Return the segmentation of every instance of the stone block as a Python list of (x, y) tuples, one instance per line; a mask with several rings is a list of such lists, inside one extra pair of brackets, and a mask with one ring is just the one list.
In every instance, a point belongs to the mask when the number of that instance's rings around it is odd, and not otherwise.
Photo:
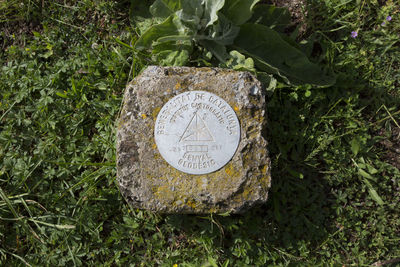
[(163, 67), (150, 66), (132, 81), (125, 90), (122, 108), (118, 123), (117, 138), (117, 177), (121, 192), (129, 204), (136, 208), (145, 209), (162, 213), (221, 213), (225, 212), (240, 213), (257, 204), (263, 203), (267, 200), (268, 192), (271, 183), (270, 166), (266, 141), (263, 137), (266, 122), (265, 99), (260, 83), (251, 73), (216, 68)]

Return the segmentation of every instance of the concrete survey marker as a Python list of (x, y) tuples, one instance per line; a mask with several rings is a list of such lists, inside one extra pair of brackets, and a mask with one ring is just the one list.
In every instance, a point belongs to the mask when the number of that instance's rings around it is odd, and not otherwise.
[(213, 172), (227, 164), (234, 154), (238, 146), (240, 138), (240, 125), (237, 117), (233, 109), (223, 99), (212, 93), (204, 91), (190, 91), (179, 94), (168, 101), (162, 108), (158, 114), (155, 124), (154, 136), (159, 152), (166, 161), (175, 168), (183, 172), (191, 174), (205, 174)]
[(264, 203), (267, 199), (270, 182), (270, 162), (266, 148), (267, 144), (261, 133), (265, 133), (265, 98), (259, 81), (250, 73), (214, 68), (162, 67), (150, 66), (132, 81), (125, 90), (122, 110), (118, 121), (117, 140), (117, 177), (121, 192), (129, 204), (135, 208), (146, 209), (163, 213), (216, 213), (225, 212), (240, 213), (257, 204)]

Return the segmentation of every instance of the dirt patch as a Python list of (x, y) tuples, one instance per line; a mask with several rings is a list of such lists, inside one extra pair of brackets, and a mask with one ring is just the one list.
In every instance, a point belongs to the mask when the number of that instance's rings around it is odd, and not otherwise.
[[(385, 161), (386, 161), (394, 166), (400, 170), (400, 128), (395, 125), (394, 124), (390, 135), (390, 136), (381, 141), (380, 144), (387, 150), (385, 154)], [(383, 129), (378, 133), (382, 136), (388, 137), (387, 136), (387, 132)]]
[(270, 0), (271, 3), (276, 6), (281, 7), (287, 7), (291, 15), (292, 21), (291, 25), (288, 28), (293, 30), (297, 27), (299, 27), (299, 37), (303, 36), (306, 31), (307, 27), (306, 21), (307, 11), (306, 6), (307, 8), (307, 1), (305, 0)]
[(0, 46), (3, 51), (10, 45), (24, 46), (25, 39), (24, 37), (29, 35), (33, 35), (34, 30), (35, 31), (39, 32), (43, 29), (39, 22), (31, 21), (19, 20), (15, 20), (17, 21), (13, 21), (0, 23)]

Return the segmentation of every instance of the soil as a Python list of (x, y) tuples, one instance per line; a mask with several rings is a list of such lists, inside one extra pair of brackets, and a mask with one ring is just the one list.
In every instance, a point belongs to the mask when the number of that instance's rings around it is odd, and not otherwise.
[(306, 31), (307, 27), (306, 21), (307, 11), (306, 9), (307, 5), (307, 1), (305, 0), (270, 0), (271, 3), (276, 6), (281, 7), (287, 7), (291, 15), (292, 20), (292, 24), (289, 27), (289, 31), (291, 28), (292, 32), (297, 27), (299, 27), (299, 37), (303, 36)]
[(42, 28), (39, 22), (22, 20), (17, 20), (13, 21), (0, 23), (0, 49), (5, 50), (9, 45), (24, 46), (25, 41), (24, 37), (29, 35), (33, 35), (33, 31), (41, 32)]
[[(382, 146), (386, 149), (385, 157), (385, 161), (391, 164), (400, 170), (400, 128), (395, 125), (394, 124), (391, 132), (391, 136), (385, 139), (380, 142)], [(386, 137), (388, 135), (387, 134), (384, 129), (382, 129), (379, 134)]]

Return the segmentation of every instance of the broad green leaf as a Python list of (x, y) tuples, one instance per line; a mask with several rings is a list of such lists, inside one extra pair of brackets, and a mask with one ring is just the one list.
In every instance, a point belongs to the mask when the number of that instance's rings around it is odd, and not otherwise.
[(163, 22), (160, 18), (149, 18), (151, 19), (147, 19), (141, 20), (142, 21), (137, 20), (135, 26), (134, 26), (137, 30), (138, 34), (141, 35), (143, 34), (150, 29), (150, 28)]
[[(184, 10), (180, 10), (175, 13), (176, 15), (175, 24), (183, 26), (179, 28), (183, 28), (187, 30), (186, 31), (186, 33), (185, 32), (181, 32), (184, 34), (190, 34), (189, 33), (190, 32), (194, 33), (197, 32), (199, 26), (201, 21), (200, 17), (196, 16), (190, 15), (184, 12)], [(187, 29), (189, 29), (189, 31), (188, 33), (188, 31)]]
[(370, 195), (372, 199), (378, 203), (380, 205), (384, 205), (384, 202), (373, 187), (372, 185), (367, 179), (363, 179), (363, 182), (367, 185), (369, 192)]
[(203, 15), (204, 8), (203, 10), (202, 0), (179, 0), (181, 1), (182, 9), (177, 11), (176, 13), (177, 17), (180, 21), (178, 22), (180, 23), (191, 29), (192, 32), (197, 32), (201, 24), (201, 20)]
[(280, 34), (266, 26), (258, 24), (245, 24), (241, 26), (239, 34), (235, 40), (235, 45), (240, 52), (252, 57), (255, 61), (257, 67), (264, 71), (277, 74), (282, 77), (285, 81), (296, 84), (306, 83), (319, 86), (329, 86), (335, 83), (335, 78), (327, 75), (318, 66), (314, 64), (298, 49), (292, 46), (281, 38)]
[(214, 267), (218, 267), (218, 265), (215, 259), (210, 256), (208, 256), (208, 264), (206, 266)]
[(373, 166), (369, 164), (366, 165), (368, 166), (366, 166), (368, 170), (368, 172), (372, 175), (378, 173), (378, 170)]
[(186, 50), (174, 51), (168, 50), (162, 52), (157, 55), (157, 61), (163, 66), (182, 66), (186, 64), (188, 62), (189, 58), (189, 52)]
[(153, 45), (156, 45), (160, 43), (172, 41), (190, 41), (191, 39), (191, 37), (190, 36), (180, 35), (168, 35), (170, 36), (166, 36), (158, 38), (156, 42), (153, 43)]
[(54, 50), (51, 49), (47, 50), (47, 52), (43, 54), (39, 54), (39, 56), (40, 56), (47, 59), (48, 58), (53, 55), (53, 51)]
[(288, 167), (288, 171), (293, 177), (297, 178), (302, 179), (304, 178), (304, 174), (301, 173), (297, 171), (293, 170), (289, 168)]
[(68, 98), (68, 97), (66, 93), (56, 92), (57, 95), (63, 98)]
[(285, 28), (290, 22), (290, 14), (287, 8), (283, 8), (265, 4), (260, 4), (255, 6), (253, 15), (249, 21), (249, 22), (257, 24), (261, 24), (269, 27), (279, 32), (283, 32)]
[(250, 19), (252, 15), (254, 6), (261, 0), (225, 0), (225, 4), (222, 13), (236, 25), (240, 25), (244, 23)]
[(222, 14), (220, 14), (219, 17), (218, 23), (214, 27), (215, 36), (213, 36), (213, 40), (223, 45), (229, 45), (233, 44), (234, 41), (238, 34), (240, 30), (240, 28), (232, 23), (231, 21)]
[(177, 11), (181, 9), (181, 1), (173, 0), (156, 0), (150, 7), (150, 13), (155, 17), (167, 18), (168, 17)]
[(238, 34), (240, 30), (241, 29), (237, 26), (236, 26), (222, 14), (219, 15), (218, 23), (215, 25), (213, 25), (212, 29), (209, 30), (208, 35), (198, 35), (194, 38), (197, 40), (204, 40), (202, 39), (210, 40), (214, 41), (221, 45), (225, 45), (224, 46), (233, 44), (234, 41)]
[[(182, 39), (181, 41), (177, 42), (174, 40), (162, 42), (154, 42), (152, 48), (152, 53), (154, 54), (159, 53), (165, 50), (187, 50), (191, 52), (192, 50), (192, 45), (191, 41), (185, 40)], [(161, 37), (163, 38), (158, 38), (162, 40), (163, 39), (165, 40), (169, 37)]]
[(376, 201), (379, 205), (384, 205), (384, 202), (377, 193), (375, 189), (371, 188), (369, 188), (369, 193), (372, 199)]
[(190, 53), (192, 52), (192, 46), (190, 41), (183, 40), (179, 42), (173, 40), (168, 42), (157, 42), (153, 43), (152, 51), (153, 59), (161, 65), (166, 66), (183, 66), (188, 62)]
[(199, 43), (214, 55), (220, 62), (225, 63), (229, 56), (227, 53), (226, 48), (225, 46), (218, 43), (212, 40), (200, 40)]
[(162, 19), (158, 17), (154, 17), (149, 11), (149, 6), (152, 1), (148, 0), (132, 0), (129, 12), (130, 24), (135, 28), (136, 28), (140, 35), (146, 31), (152, 26), (162, 22), (163, 21)]
[(206, 27), (207, 27), (215, 23), (218, 19), (218, 17), (217, 12), (224, 6), (225, 0), (204, 0), (205, 3), (204, 16), (207, 22)]
[(353, 138), (350, 143), (351, 147), (351, 149), (354, 155), (357, 155), (360, 149), (360, 145), (359, 141), (355, 138)]
[(181, 10), (188, 16), (194, 16), (200, 18), (202, 17), (204, 9), (203, 6), (203, 0), (180, 0), (181, 2)]
[(268, 94), (272, 94), (275, 90), (277, 86), (277, 80), (271, 75), (264, 72), (257, 72), (257, 76), (258, 80), (262, 83), (265, 89)]
[(131, 0), (130, 10), (129, 11), (130, 21), (132, 25), (132, 26), (136, 26), (137, 19), (141, 20), (151, 18), (151, 15), (149, 11), (149, 4), (152, 2), (149, 0)]
[(195, 16), (187, 16), (182, 12), (184, 11), (180, 10), (171, 16), (173, 16), (173, 22), (177, 29), (180, 35), (188, 36), (192, 36), (193, 37), (197, 31), (197, 27), (200, 19)]
[[(301, 41), (299, 42), (301, 43), (297, 43), (298, 48), (308, 57), (311, 57), (312, 53), (314, 49), (314, 45), (316, 42), (316, 34), (314, 33), (306, 39)], [(325, 49), (323, 44), (319, 43), (322, 50), (324, 50)]]
[(375, 180), (374, 177), (367, 172), (360, 168), (358, 168), (358, 173), (365, 178), (372, 180)]
[(152, 43), (156, 41), (161, 37), (179, 35), (179, 32), (176, 25), (173, 22), (173, 16), (169, 16), (163, 23), (153, 26), (149, 29), (139, 38), (135, 44), (135, 48), (140, 50), (143, 49), (148, 49), (151, 47)]

